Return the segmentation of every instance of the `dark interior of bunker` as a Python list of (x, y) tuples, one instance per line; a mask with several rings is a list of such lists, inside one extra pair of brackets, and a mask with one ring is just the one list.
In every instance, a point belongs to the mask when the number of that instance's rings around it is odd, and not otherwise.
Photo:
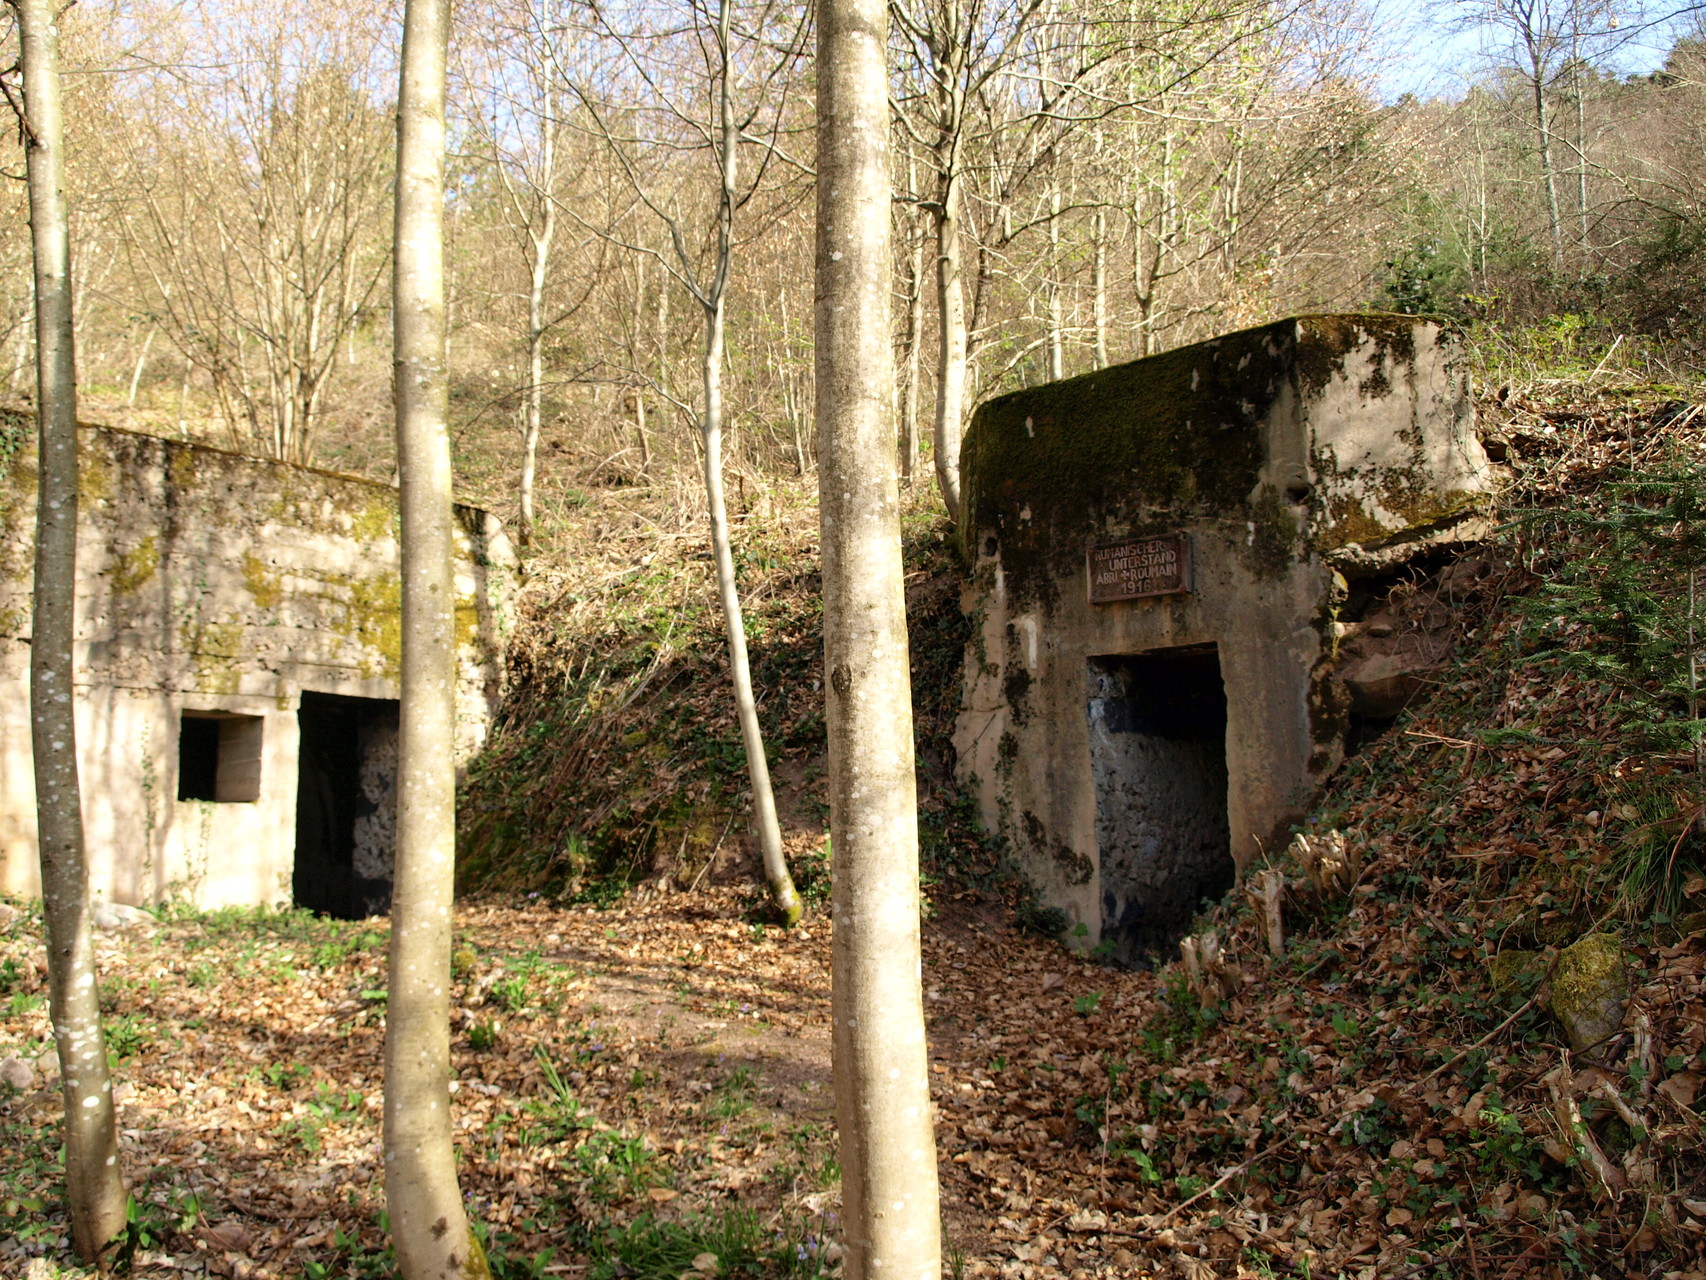
[(1203, 899), (1221, 896), (1234, 883), (1227, 801), (1228, 775), (1226, 759), (1227, 706), (1216, 647), (1208, 645), (1088, 659), (1088, 709), (1102, 896), (1102, 939), (1112, 959), (1128, 964), (1147, 963), (1152, 954), (1170, 955)]
[(395, 830), (398, 705), (395, 701), (303, 693), (299, 712), (300, 756), (293, 894), (295, 905), (342, 919), (359, 919), (389, 909)]

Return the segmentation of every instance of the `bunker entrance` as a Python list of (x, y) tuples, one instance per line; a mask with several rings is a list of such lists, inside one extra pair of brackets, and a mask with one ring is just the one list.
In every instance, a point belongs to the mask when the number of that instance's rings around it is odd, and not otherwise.
[(299, 712), (300, 754), (293, 898), (297, 906), (345, 919), (357, 919), (389, 910), (395, 837), (399, 713), (397, 701), (303, 693)]
[(1222, 894), (1234, 881), (1227, 803), (1228, 777), (1226, 758), (1227, 704), (1215, 645), (1088, 658), (1088, 713), (1097, 816), (1103, 938), (1114, 958), (1128, 964), (1141, 963), (1149, 952), (1169, 953), (1181, 937), (1201, 900)]

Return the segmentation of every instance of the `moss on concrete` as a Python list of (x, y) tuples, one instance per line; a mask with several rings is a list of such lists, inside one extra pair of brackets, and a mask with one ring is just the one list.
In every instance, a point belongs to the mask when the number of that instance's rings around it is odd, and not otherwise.
[(396, 493), (375, 491), (364, 495), (352, 495), (362, 499), (351, 513), (351, 536), (367, 545), (385, 539), (400, 541), (400, 509)]
[(159, 567), (160, 553), (157, 537), (151, 534), (142, 539), (135, 547), (113, 554), (109, 581), (114, 595), (131, 596), (153, 579)]
[(1394, 366), (1411, 364), (1415, 357), (1415, 328), (1419, 318), (1408, 315), (1374, 313), (1353, 315), (1332, 314), (1298, 317), (1295, 322), (1300, 333), (1295, 355), (1299, 388), (1309, 395), (1317, 395), (1345, 372), (1345, 360), (1351, 353), (1372, 341), (1376, 366), (1369, 376), (1359, 380), (1359, 389), (1366, 398), (1382, 398), (1393, 391), (1389, 372)]
[(257, 556), (251, 553), (245, 553), (242, 559), (242, 573), (246, 588), (257, 606), (262, 610), (271, 611), (277, 607), (284, 595), (284, 588), (281, 576)]
[(1298, 523), (1276, 485), (1264, 484), (1250, 506), (1250, 536), (1247, 543), (1248, 559), (1252, 569), (1261, 576), (1276, 577), (1282, 576), (1295, 561), (1298, 555), (1300, 531)]
[(186, 623), (182, 637), (193, 668), (195, 688), (202, 693), (228, 695), (238, 692), (245, 653), (245, 629), (239, 622)]
[[(1262, 460), (1261, 425), (1286, 379), (1297, 327), (1289, 320), (992, 400), (977, 411), (962, 450), (965, 508), (962, 538), (975, 539), (998, 533), (1008, 589), (1020, 600), (1046, 600), (1045, 580), (1075, 571), (1085, 552), (1080, 538), (1058, 539), (1054, 525), (1063, 516), (1074, 529), (1111, 523), (1129, 524), (1164, 513), (1238, 509), (1255, 485)], [(972, 557), (978, 543), (968, 540), (965, 550)]]
[[(962, 453), (966, 514), (961, 523), (962, 550), (970, 562), (991, 536), (998, 540), (1008, 587), (1019, 601), (1050, 606), (1056, 581), (1077, 571), (1084, 552), (1081, 531), (1088, 527), (1137, 536), (1175, 526), (1180, 519), (1218, 515), (1257, 527), (1250, 545), (1252, 568), (1265, 575), (1283, 574), (1303, 550), (1302, 531), (1279, 490), (1257, 489), (1267, 419), (1282, 392), (1316, 397), (1334, 380), (1354, 375), (1364, 397), (1392, 395), (1399, 371), (1415, 361), (1417, 318), (1397, 315), (1326, 316), (1287, 319), (1094, 373), (1001, 397), (983, 405), (972, 421)], [(1375, 479), (1372, 496), (1408, 524), (1423, 525), (1445, 519), (1479, 496), (1435, 494), (1427, 476), (1401, 466)], [(1328, 513), (1334, 522), (1316, 542), (1321, 550), (1394, 534), (1355, 499), (1339, 496)], [(1319, 473), (1334, 475), (1336, 462), (1327, 456)]]
[(360, 644), (364, 649), (357, 666), (364, 678), (379, 676), (401, 678), (401, 593), (400, 576), (394, 573), (372, 578), (344, 577), (341, 581), (344, 615), (342, 623), (333, 628), (341, 635)]

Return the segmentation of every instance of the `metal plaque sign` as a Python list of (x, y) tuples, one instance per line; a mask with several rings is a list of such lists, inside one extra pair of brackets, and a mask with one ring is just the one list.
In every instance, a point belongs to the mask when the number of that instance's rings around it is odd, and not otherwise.
[(1092, 604), (1187, 592), (1191, 590), (1190, 544), (1187, 535), (1181, 532), (1172, 534), (1090, 546), (1088, 553), (1089, 593)]

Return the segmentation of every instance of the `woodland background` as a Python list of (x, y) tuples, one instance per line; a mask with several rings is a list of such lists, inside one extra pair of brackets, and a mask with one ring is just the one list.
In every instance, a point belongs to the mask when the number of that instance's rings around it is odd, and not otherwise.
[[(989, 395), (1304, 310), (1367, 308), (1447, 313), (1489, 340), (1555, 351), (1618, 342), (1613, 361), (1689, 366), (1700, 342), (1701, 258), (1706, 237), (1706, 40), (1605, 0), (1451, 5), (1416, 26), (1418, 48), (1483, 33), (1471, 77), (1437, 96), (1385, 99), (1394, 19), (1349, 0), (1028, 0), (900, 0), (893, 24), (896, 345), (902, 441), (927, 439), (945, 374), (967, 381), (963, 414)], [(557, 526), (597, 488), (643, 486), (689, 520), (705, 310), (685, 281), (715, 280), (719, 239), (714, 111), (725, 61), (738, 131), (725, 306), (728, 467), (738, 507), (776, 478), (812, 470), (810, 17), (772, 0), (576, 6), (561, 0), (469, 0), (455, 38), (450, 236), (454, 434), (461, 489), (515, 522), (525, 475), (539, 526)], [(264, 0), (76, 6), (65, 17), (79, 370), (85, 417), (375, 476), (391, 475), (389, 267), (395, 24), (384, 10), (339, 0), (307, 7)], [(28, 245), (23, 183), (9, 183), (0, 224), (0, 392), (31, 393)], [(1670, 51), (1649, 73), (1624, 73), (1635, 39)], [(944, 297), (937, 264), (957, 257), (961, 298)], [(5, 139), (8, 172), (23, 170), (16, 135)]]

